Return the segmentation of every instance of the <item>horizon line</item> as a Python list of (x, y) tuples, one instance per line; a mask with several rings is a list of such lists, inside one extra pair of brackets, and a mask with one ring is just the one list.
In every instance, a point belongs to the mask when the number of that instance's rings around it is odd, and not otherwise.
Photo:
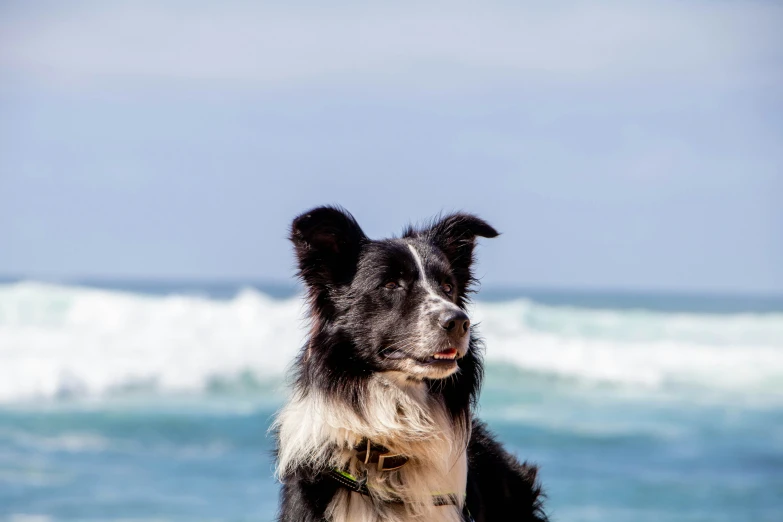
[[(189, 277), (177, 276), (67, 276), (6, 274), (0, 273), (0, 284), (27, 282), (53, 283), (80, 286), (129, 284), (133, 285), (160, 284), (170, 286), (205, 285), (257, 286), (275, 287), (279, 289), (297, 290), (302, 285), (294, 276), (284, 279), (259, 276), (216, 276), (212, 277), (200, 276)], [(496, 293), (509, 294), (517, 294), (523, 292), (554, 294), (562, 293), (604, 295), (631, 295), (695, 297), (729, 297), (740, 298), (745, 297), (775, 299), (783, 297), (783, 290), (772, 290), (768, 291), (725, 289), (650, 288), (638, 287), (614, 287), (579, 285), (570, 286), (553, 284), (519, 283), (508, 284), (498, 283), (483, 284), (479, 283), (478, 288)]]

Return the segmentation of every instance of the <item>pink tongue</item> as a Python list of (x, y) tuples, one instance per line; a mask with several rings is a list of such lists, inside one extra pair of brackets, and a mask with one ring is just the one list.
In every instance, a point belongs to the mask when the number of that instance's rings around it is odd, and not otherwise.
[(442, 355), (447, 356), (455, 355), (457, 352), (458, 351), (454, 348), (451, 348), (438, 353), (438, 355)]

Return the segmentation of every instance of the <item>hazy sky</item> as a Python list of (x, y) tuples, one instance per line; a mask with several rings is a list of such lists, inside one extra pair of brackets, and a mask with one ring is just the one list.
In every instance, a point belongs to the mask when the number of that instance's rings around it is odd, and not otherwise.
[(286, 236), (290, 218), (311, 206), (332, 202), (349, 208), (372, 237), (399, 233), (404, 224), (457, 208), (480, 214), (504, 233), (480, 248), (485, 284), (666, 290), (783, 291), (783, 14), (783, 5), (772, 1), (646, 2), (455, 2), (431, 3), (289, 2), (268, 6), (255, 2), (3, 2), (0, 6), (0, 273), (55, 277), (290, 278), (293, 262)]

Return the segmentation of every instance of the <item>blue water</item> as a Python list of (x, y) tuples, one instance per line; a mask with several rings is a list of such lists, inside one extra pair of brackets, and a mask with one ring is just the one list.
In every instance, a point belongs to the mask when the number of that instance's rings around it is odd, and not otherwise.
[[(0, 521), (155, 520), (274, 520), (278, 487), (272, 476), (270, 420), (285, 396), (285, 368), (304, 336), (300, 305), (290, 289), (189, 283), (101, 284), (96, 287), (13, 281), (0, 285)], [(539, 463), (553, 521), (783, 521), (783, 307), (775, 298), (606, 294), (521, 292), (478, 299), (474, 313), (487, 340), (487, 374), (479, 414), (519, 458)]]

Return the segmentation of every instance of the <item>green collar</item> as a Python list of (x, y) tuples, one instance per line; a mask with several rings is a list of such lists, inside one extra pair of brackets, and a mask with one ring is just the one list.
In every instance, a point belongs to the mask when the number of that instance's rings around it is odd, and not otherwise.
[[(328, 470), (328, 476), (347, 489), (369, 496), (371, 494), (366, 482), (366, 478), (358, 479), (349, 473), (345, 471), (335, 468)], [(459, 505), (459, 497), (453, 493), (433, 493), (433, 497), (434, 505), (438, 506), (453, 505)], [(401, 499), (389, 500), (389, 503), (398, 504), (402, 504), (405, 502)]]

